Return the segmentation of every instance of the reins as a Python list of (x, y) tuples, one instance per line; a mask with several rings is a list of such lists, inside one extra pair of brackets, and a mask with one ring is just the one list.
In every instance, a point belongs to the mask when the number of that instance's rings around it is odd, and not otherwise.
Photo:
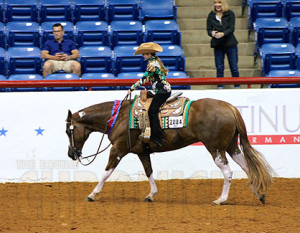
[[(106, 131), (107, 133), (108, 124), (106, 123), (105, 129), (103, 134), (102, 132), (102, 137), (99, 144), (97, 151), (95, 154), (92, 154), (87, 156), (81, 157), (83, 156), (78, 156), (77, 159), (83, 166), (87, 166), (91, 164), (95, 160), (97, 156), (109, 148), (112, 143), (110, 142), (103, 150), (99, 151), (100, 150), (104, 137)], [(74, 133), (72, 133), (71, 137), (72, 135), (71, 141), (73, 145), (71, 146), (76, 149), (74, 145), (75, 145), (74, 138)], [(127, 100), (129, 95), (129, 100), (131, 99), (131, 95), (127, 94), (122, 101)], [(87, 159), (88, 161), (88, 163), (83, 163), (82, 161), (83, 159)], [(92, 157), (94, 158), (90, 161), (89, 162), (88, 158)], [(129, 147), (131, 147), (131, 143), (129, 138)], [(129, 136), (130, 139), (130, 134)], [(130, 129), (129, 132), (130, 133)]]

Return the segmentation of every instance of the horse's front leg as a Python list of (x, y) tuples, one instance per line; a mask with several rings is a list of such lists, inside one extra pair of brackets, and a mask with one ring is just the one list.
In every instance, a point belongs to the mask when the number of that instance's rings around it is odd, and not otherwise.
[(113, 146), (110, 151), (110, 153), (109, 160), (101, 179), (97, 185), (91, 193), (87, 198), (87, 200), (91, 202), (95, 200), (96, 195), (98, 195), (101, 191), (106, 181), (110, 176), (115, 169), (119, 163), (122, 157), (124, 157), (125, 154), (118, 151), (116, 147), (114, 146)]
[(145, 197), (144, 201), (151, 202), (154, 200), (154, 195), (156, 195), (158, 191), (158, 190), (153, 177), (153, 173), (150, 156), (149, 154), (139, 154), (138, 156), (142, 163), (146, 174), (149, 180), (150, 186), (150, 193)]

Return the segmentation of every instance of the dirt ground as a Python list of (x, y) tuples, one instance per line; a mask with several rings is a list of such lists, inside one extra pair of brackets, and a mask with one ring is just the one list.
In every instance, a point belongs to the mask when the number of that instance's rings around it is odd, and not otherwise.
[(75, 182), (65, 183), (12, 183), (0, 184), (0, 232), (79, 232), (91, 233), (96, 232), (201, 232), (290, 232), (300, 232), (300, 179), (277, 179), (267, 193), (266, 204), (262, 205), (255, 197), (250, 190), (246, 180), (233, 180), (227, 205), (217, 206), (210, 205), (212, 201), (219, 197), (224, 180), (214, 179), (210, 180), (177, 180), (157, 181), (158, 193), (153, 204), (142, 201), (149, 192), (149, 182), (108, 182), (94, 203), (86, 202), (85, 198), (97, 183), (79, 183)]

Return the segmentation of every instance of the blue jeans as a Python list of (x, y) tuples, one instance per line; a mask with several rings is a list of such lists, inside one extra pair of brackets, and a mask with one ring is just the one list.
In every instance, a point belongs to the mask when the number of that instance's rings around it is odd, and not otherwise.
[(237, 46), (235, 46), (228, 48), (214, 49), (215, 60), (215, 64), (217, 72), (217, 77), (224, 77), (224, 65), (225, 53), (227, 56), (231, 72), (232, 77), (239, 77), (238, 64), (238, 50)]

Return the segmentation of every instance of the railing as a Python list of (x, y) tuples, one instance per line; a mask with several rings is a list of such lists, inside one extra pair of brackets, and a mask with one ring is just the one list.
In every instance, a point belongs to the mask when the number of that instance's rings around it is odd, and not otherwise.
[[(129, 86), (136, 82), (132, 79), (114, 79), (102, 80), (93, 79), (91, 80), (53, 80), (19, 81), (0, 81), (0, 88), (16, 88), (21, 87), (25, 88), (40, 87), (82, 87), (111, 86)], [(300, 77), (238, 77), (236, 78), (180, 78), (178, 79), (174, 78), (170, 78), (166, 80), (172, 85), (219, 85), (246, 84), (250, 87), (249, 85), (254, 84), (293, 84), (300, 83)]]

